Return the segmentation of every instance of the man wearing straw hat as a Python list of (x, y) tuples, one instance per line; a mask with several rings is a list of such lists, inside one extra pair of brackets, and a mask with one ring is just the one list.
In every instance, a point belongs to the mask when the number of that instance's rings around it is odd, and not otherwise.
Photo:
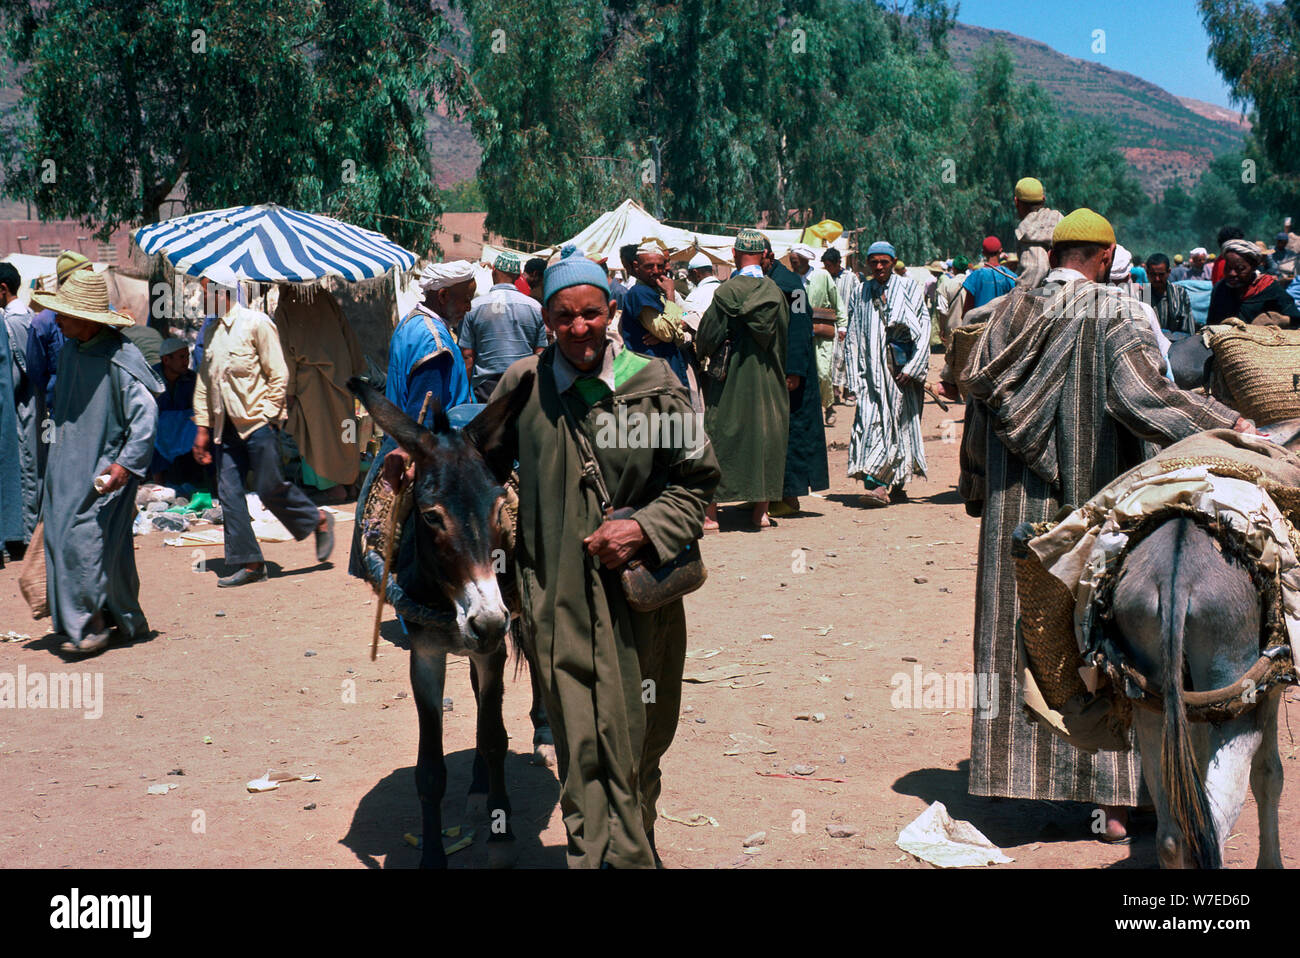
[(214, 295), (217, 319), (208, 326), (194, 394), (194, 419), (197, 429), (192, 456), (203, 467), (215, 461), (223, 515), (224, 563), (237, 569), (217, 582), (219, 588), (237, 587), (269, 578), (247, 508), (244, 478), (251, 471), (259, 500), (298, 541), (315, 532), (316, 560), (326, 562), (333, 548), (333, 515), (315, 506), (303, 491), (283, 477), (277, 428), (284, 417), (288, 372), (276, 327), (266, 314), (233, 302), (232, 291), (212, 285), (208, 292)]
[(67, 342), (58, 356), (59, 383), (51, 416), (53, 427), (42, 500), (48, 598), (55, 632), (66, 637), (61, 650), (72, 655), (101, 652), (113, 637), (127, 641), (145, 636), (149, 629), (138, 599), (139, 586), (132, 539), (136, 488), (151, 462), (157, 418), (156, 397), (164, 388), (139, 351), (119, 331), (133, 322), (110, 309), (105, 276), (84, 270), (71, 273), (56, 294), (36, 292), (31, 299), (39, 306), (53, 310)]
[[(57, 358), (66, 340), (60, 329), (53, 311), (48, 309), (38, 312), (32, 319), (27, 348), (28, 370), (38, 397), (44, 404), (37, 421), (43, 421), (45, 411), (53, 406), (53, 394), (57, 376)], [(91, 269), (91, 263), (84, 255), (66, 249), (56, 260), (56, 289), (60, 288), (67, 279), (78, 270)]]

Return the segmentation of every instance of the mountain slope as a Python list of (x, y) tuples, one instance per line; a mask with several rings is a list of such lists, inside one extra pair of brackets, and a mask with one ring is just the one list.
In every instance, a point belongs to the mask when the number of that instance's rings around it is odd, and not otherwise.
[(949, 37), (949, 48), (955, 65), (964, 72), (972, 72), (975, 55), (982, 46), (1000, 41), (1011, 51), (1018, 80), (1038, 83), (1066, 116), (1098, 118), (1113, 127), (1119, 143), (1147, 194), (1157, 195), (1168, 183), (1193, 184), (1215, 156), (1241, 147), (1247, 126), (1236, 114), (1223, 108), (1179, 98), (1160, 87), (1128, 73), (1062, 54), (1045, 44), (1007, 32), (958, 24)]

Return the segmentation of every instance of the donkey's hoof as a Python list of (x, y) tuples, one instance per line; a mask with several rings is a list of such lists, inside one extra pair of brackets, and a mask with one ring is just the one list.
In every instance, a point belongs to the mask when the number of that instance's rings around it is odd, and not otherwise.
[(535, 744), (531, 761), (531, 765), (542, 767), (554, 767), (556, 764), (556, 753), (554, 744), (544, 744)]
[(467, 819), (474, 820), (486, 817), (487, 813), (487, 793), (469, 793), (466, 800), (465, 811)]

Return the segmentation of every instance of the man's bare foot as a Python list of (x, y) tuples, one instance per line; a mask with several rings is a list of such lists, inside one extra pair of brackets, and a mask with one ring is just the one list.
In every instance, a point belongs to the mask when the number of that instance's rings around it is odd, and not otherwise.
[(751, 514), (751, 522), (754, 527), (760, 529), (770, 527), (772, 523), (768, 516), (768, 506), (766, 502), (756, 504)]
[(1122, 806), (1099, 806), (1105, 817), (1105, 824), (1103, 832), (1099, 836), (1100, 841), (1110, 844), (1127, 844), (1130, 840), (1127, 828), (1129, 813), (1129, 808)]
[(718, 532), (720, 528), (717, 519), (717, 503), (711, 503), (706, 509), (706, 514), (703, 526), (704, 533), (714, 533)]

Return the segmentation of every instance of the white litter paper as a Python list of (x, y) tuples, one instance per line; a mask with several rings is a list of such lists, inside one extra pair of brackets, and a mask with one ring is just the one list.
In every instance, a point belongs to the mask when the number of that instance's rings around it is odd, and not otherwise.
[[(292, 536), (284, 526), (264, 507), (255, 493), (248, 493), (246, 496), (253, 532), (259, 542), (275, 542), (292, 541)], [(185, 546), (215, 544), (222, 543), (225, 535), (221, 527), (188, 531), (178, 536), (164, 539), (165, 544), (171, 546)], [(353, 513), (327, 507), (322, 507), (324, 511), (333, 515), (336, 523), (349, 521), (355, 517)]]
[(937, 867), (959, 867), (982, 866), (1015, 861), (994, 845), (971, 823), (952, 819), (942, 803), (935, 801), (917, 818), (903, 829), (895, 844), (903, 850)]
[(278, 789), (281, 783), (296, 781), (313, 782), (321, 780), (319, 775), (314, 773), (294, 774), (277, 773), (269, 769), (263, 777), (248, 782), (246, 787), (249, 792), (263, 792)]

